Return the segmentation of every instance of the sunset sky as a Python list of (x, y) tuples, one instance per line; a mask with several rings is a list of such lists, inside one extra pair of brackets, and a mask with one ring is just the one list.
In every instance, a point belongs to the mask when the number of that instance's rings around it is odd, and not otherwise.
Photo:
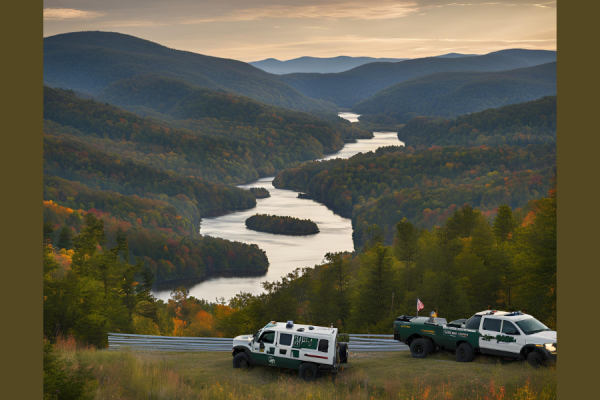
[(246, 61), (255, 61), (271, 57), (283, 60), (304, 56), (331, 57), (339, 55), (406, 58), (417, 58), (453, 52), (481, 54), (507, 48), (519, 48), (556, 50), (556, 1), (499, 0), (476, 0), (457, 2), (438, 0), (372, 0), (368, 1), (314, 0), (219, 0), (215, 1), (169, 0), (45, 0), (44, 5), (44, 36), (76, 31), (96, 30), (126, 33), (170, 47), (209, 55)]

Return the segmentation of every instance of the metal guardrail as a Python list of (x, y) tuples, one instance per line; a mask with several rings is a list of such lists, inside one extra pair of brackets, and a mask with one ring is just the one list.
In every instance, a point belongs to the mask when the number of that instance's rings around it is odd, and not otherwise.
[[(177, 337), (145, 335), (113, 333), (108, 333), (109, 350), (118, 350), (128, 348), (134, 349), (170, 351), (224, 351), (231, 352), (233, 345), (233, 338), (195, 337)], [(349, 352), (379, 352), (402, 351), (409, 350), (407, 346), (393, 339), (393, 335), (354, 334), (350, 334)]]
[(349, 352), (396, 352), (409, 350), (408, 346), (398, 341), (393, 339), (393, 335), (365, 334), (349, 334)]

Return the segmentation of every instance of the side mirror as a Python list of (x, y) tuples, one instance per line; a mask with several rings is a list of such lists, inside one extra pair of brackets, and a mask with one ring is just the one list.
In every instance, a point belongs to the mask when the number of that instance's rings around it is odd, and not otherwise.
[(264, 342), (262, 341), (260, 341), (260, 349), (264, 349), (265, 347)]

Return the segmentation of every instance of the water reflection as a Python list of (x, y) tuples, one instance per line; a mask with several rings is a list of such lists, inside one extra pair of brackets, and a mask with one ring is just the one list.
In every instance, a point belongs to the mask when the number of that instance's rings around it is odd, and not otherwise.
[(351, 122), (358, 122), (358, 117), (361, 115), (349, 112), (342, 112), (337, 114), (339, 116), (350, 121)]
[[(153, 294), (158, 298), (167, 300), (173, 287), (182, 284), (190, 290), (190, 295), (211, 301), (223, 297), (227, 300), (241, 291), (257, 294), (262, 292), (260, 282), (277, 280), (297, 268), (311, 267), (322, 262), (326, 252), (353, 251), (351, 220), (336, 214), (324, 205), (310, 199), (299, 199), (296, 192), (273, 188), (272, 183), (273, 177), (267, 177), (246, 185), (240, 185), (241, 188), (262, 187), (269, 189), (271, 197), (257, 200), (257, 206), (253, 209), (234, 212), (223, 216), (204, 218), (201, 223), (200, 234), (258, 245), (262, 249), (266, 251), (270, 264), (267, 274), (262, 276), (228, 277), (214, 277), (200, 282), (192, 280), (157, 286)], [(253, 231), (245, 228), (245, 220), (256, 213), (288, 216), (312, 219), (319, 227), (320, 233), (308, 236), (286, 236)], [(395, 132), (376, 132), (374, 138), (359, 140), (355, 143), (350, 143), (337, 153), (329, 155), (323, 159), (348, 158), (360, 152), (368, 152), (383, 146), (402, 145)]]

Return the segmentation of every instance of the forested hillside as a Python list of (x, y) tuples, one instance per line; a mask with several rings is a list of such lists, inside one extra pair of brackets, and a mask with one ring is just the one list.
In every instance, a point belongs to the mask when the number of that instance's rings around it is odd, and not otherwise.
[(525, 206), (528, 201), (539, 198), (550, 189), (550, 182), (555, 173), (556, 152), (554, 145), (530, 145), (524, 148), (515, 146), (465, 148), (450, 146), (416, 150), (411, 147), (395, 147), (381, 148), (376, 151), (357, 155), (347, 160), (341, 159), (307, 163), (296, 168), (287, 169), (279, 173), (273, 182), (276, 187), (306, 192), (313, 198), (352, 213), (353, 239), (356, 251), (360, 251), (373, 236), (381, 235), (387, 245), (392, 243), (396, 223), (405, 218), (418, 227), (429, 228), (442, 224), (457, 209), (466, 203), (489, 214), (494, 213), (499, 205), (506, 204), (514, 209)]
[[(209, 276), (213, 273), (239, 271), (244, 272), (251, 271), (266, 272), (268, 261), (264, 252), (256, 246), (204, 236), (198, 237), (198, 224), (185, 216), (169, 203), (160, 198), (145, 198), (134, 195), (126, 196), (113, 191), (92, 189), (80, 183), (46, 175), (44, 179), (44, 219), (55, 231), (48, 235), (49, 240), (59, 254), (59, 259), (65, 269), (70, 265), (77, 242), (76, 235), (82, 232), (88, 223), (88, 214), (94, 216), (103, 227), (107, 245), (112, 246), (120, 240), (126, 240), (128, 244), (128, 257), (123, 261), (134, 263), (139, 260), (156, 281), (161, 281), (184, 278)], [(178, 199), (184, 204), (187, 199), (183, 194)], [(193, 208), (193, 203), (187, 202), (188, 208)]]
[(412, 146), (443, 146), (447, 145), (478, 146), (517, 145), (524, 146), (528, 144), (545, 143), (556, 143), (556, 121), (557, 109), (556, 96), (548, 96), (538, 100), (495, 108), (460, 116), (453, 119), (437, 117), (416, 117), (408, 121), (405, 126), (398, 131), (399, 139)]
[[(198, 235), (200, 217), (220, 212), (255, 207), (256, 201), (253, 193), (221, 183), (256, 178), (258, 173), (249, 154), (251, 150), (247, 143), (214, 135), (174, 129), (161, 122), (148, 120), (110, 105), (92, 100), (84, 100), (67, 91), (44, 88), (44, 222), (67, 237), (82, 231), (89, 215), (96, 216), (106, 229), (109, 241), (113, 242), (119, 231), (123, 240), (128, 241), (131, 250), (124, 262), (132, 262), (139, 257), (142, 264), (158, 281), (190, 277), (203, 277), (223, 271), (266, 271), (269, 264), (265, 254), (258, 247)], [(64, 245), (70, 240), (61, 240), (57, 232), (51, 239), (67, 266), (72, 255)]]
[(441, 58), (431, 57), (404, 61), (397, 63), (374, 63), (366, 64), (345, 72), (333, 74), (289, 74), (281, 76), (281, 80), (308, 96), (317, 99), (322, 99), (334, 103), (339, 107), (352, 107), (357, 103), (394, 84), (414, 78), (435, 73), (454, 71), (475, 71), (484, 72), (501, 71), (528, 67), (556, 61), (556, 51), (528, 50), (519, 50), (515, 49), (501, 51), (480, 56), (452, 58)]
[(89, 31), (61, 34), (44, 38), (44, 83), (54, 87), (76, 90), (95, 95), (111, 83), (143, 74), (153, 73), (168, 77), (181, 79), (187, 82), (204, 88), (217, 89), (248, 96), (262, 102), (299, 110), (327, 107), (325, 103), (309, 98), (279, 80), (274, 76), (243, 62), (202, 55), (168, 48), (162, 45), (128, 35), (110, 32), (93, 32)]
[[(168, 122), (164, 120), (145, 118), (110, 105), (91, 100), (84, 100), (67, 91), (45, 88), (44, 117), (53, 123), (46, 123), (46, 129), (57, 135), (65, 135), (104, 151), (108, 151), (166, 170), (185, 171), (185, 175), (199, 177), (213, 182), (240, 183), (270, 175), (287, 165), (302, 161), (323, 157), (325, 153), (339, 150), (343, 145), (342, 137), (346, 134), (334, 124), (308, 114), (267, 106), (249, 99), (200, 89), (191, 93), (194, 97), (183, 103), (179, 103), (193, 118)], [(230, 116), (228, 108), (236, 108), (239, 117)], [(200, 117), (203, 112), (209, 113), (207, 117)]]
[(556, 62), (531, 67), (499, 72), (444, 72), (407, 80), (382, 90), (355, 105), (352, 110), (361, 114), (384, 114), (395, 118), (397, 124), (404, 123), (414, 116), (440, 116), (453, 117), (459, 115), (537, 99), (547, 95), (556, 95)]

